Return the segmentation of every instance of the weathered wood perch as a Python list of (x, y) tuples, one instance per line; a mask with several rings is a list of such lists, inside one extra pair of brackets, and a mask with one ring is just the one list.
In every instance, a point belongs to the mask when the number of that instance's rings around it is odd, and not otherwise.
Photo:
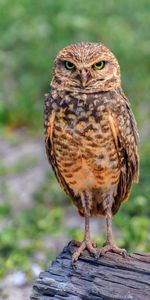
[(135, 253), (130, 255), (126, 258), (123, 258), (117, 254), (112, 253), (108, 253), (97, 261), (96, 259), (89, 256), (88, 252), (84, 251), (80, 258), (75, 265), (75, 267), (72, 266), (71, 259), (71, 254), (76, 248), (73, 244), (69, 244), (58, 256), (47, 271), (41, 273), (39, 277), (33, 285), (33, 292), (31, 298), (33, 300), (42, 300), (59, 299), (77, 300), (81, 299), (98, 300), (102, 299), (113, 300), (111, 299), (120, 300), (130, 299), (133, 300), (150, 300), (150, 253)]

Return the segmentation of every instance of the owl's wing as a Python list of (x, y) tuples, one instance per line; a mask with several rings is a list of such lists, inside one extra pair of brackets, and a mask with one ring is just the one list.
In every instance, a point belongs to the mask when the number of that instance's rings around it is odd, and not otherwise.
[(55, 121), (56, 112), (52, 105), (53, 101), (53, 99), (50, 91), (48, 94), (45, 94), (44, 111), (45, 120), (44, 124), (45, 130), (45, 146), (47, 155), (49, 162), (51, 165), (58, 181), (67, 194), (68, 189), (64, 180), (59, 171), (55, 157), (55, 150), (53, 142), (53, 132)]
[(53, 141), (53, 136), (55, 121), (56, 112), (52, 105), (53, 99), (50, 91), (48, 94), (45, 94), (44, 111), (45, 120), (44, 124), (45, 132), (45, 146), (48, 159), (48, 160), (51, 165), (57, 179), (62, 188), (67, 195), (71, 197), (74, 202), (80, 201), (79, 197), (75, 196), (73, 191), (67, 184), (60, 171), (59, 170), (55, 156), (55, 149)]
[(45, 117), (44, 124), (45, 142), (46, 153), (48, 158), (48, 160), (52, 167), (56, 175), (56, 164), (54, 151), (53, 142), (53, 132), (55, 117), (55, 110), (53, 109), (52, 102), (51, 92), (50, 92), (46, 94), (45, 93), (44, 110), (44, 119)]
[(110, 113), (109, 120), (112, 132), (114, 139), (115, 145), (118, 155), (120, 171), (120, 177), (117, 192), (114, 203), (112, 209), (113, 214), (115, 214), (119, 208), (121, 202), (127, 198), (131, 188), (132, 182), (138, 182), (139, 172), (138, 174), (139, 166), (138, 145), (138, 134), (137, 129), (136, 122), (129, 103), (126, 97), (121, 92), (120, 96), (124, 98), (121, 106), (119, 110), (115, 110), (115, 113), (113, 113), (113, 108)]

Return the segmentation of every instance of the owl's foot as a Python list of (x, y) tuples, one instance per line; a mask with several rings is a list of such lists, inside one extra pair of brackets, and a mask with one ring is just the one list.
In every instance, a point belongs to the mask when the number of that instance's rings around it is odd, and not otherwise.
[(98, 258), (102, 256), (108, 252), (110, 251), (111, 252), (116, 253), (122, 255), (125, 259), (127, 256), (127, 251), (124, 249), (118, 247), (112, 242), (106, 242), (106, 243), (100, 250), (98, 254)]
[(95, 256), (97, 255), (96, 245), (93, 241), (89, 240), (84, 240), (79, 247), (74, 253), (72, 256), (72, 261), (73, 263), (77, 261), (82, 252), (86, 249), (90, 252), (89, 253)]

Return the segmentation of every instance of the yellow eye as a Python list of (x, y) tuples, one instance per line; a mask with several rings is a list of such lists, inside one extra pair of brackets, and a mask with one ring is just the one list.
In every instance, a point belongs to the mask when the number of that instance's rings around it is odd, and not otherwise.
[(105, 65), (105, 62), (103, 61), (99, 61), (101, 62), (98, 62), (93, 65), (94, 69), (99, 70), (103, 69)]
[(67, 70), (71, 70), (75, 69), (75, 65), (72, 63), (68, 61), (65, 61), (65, 67)]

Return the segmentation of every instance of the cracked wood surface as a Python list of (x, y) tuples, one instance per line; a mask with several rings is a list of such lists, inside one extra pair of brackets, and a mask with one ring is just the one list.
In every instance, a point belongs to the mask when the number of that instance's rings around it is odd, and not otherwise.
[(129, 255), (126, 259), (117, 254), (112, 253), (108, 253), (103, 257), (102, 257), (97, 260), (89, 255), (87, 251), (84, 252), (74, 266), (72, 266), (71, 255), (76, 248), (71, 242), (69, 245), (65, 247), (52, 264), (46, 271), (41, 273), (38, 279), (34, 282), (31, 299), (34, 300), (42, 300), (59, 299), (77, 300), (82, 299), (97, 300), (104, 299), (109, 300), (113, 299), (118, 300), (125, 300), (129, 299), (134, 300), (150, 300), (150, 253), (136, 253)]

